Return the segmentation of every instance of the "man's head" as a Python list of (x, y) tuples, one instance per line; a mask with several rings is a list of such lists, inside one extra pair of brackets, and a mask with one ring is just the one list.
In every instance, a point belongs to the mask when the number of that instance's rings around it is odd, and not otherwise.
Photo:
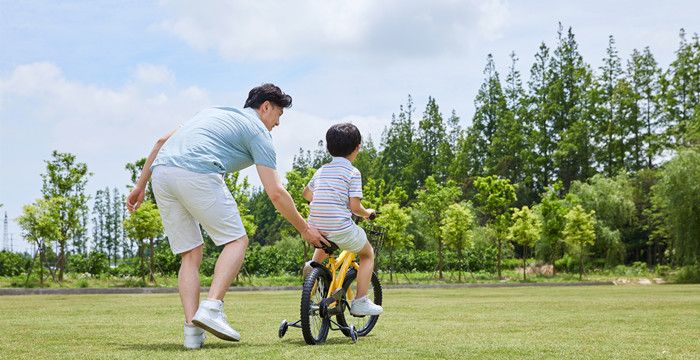
[(281, 91), (281, 89), (273, 84), (267, 83), (250, 90), (248, 97), (243, 108), (254, 108), (269, 131), (274, 127), (279, 125), (279, 118), (283, 113), (283, 109), (292, 106), (292, 97)]
[(331, 126), (326, 134), (326, 143), (328, 151), (332, 156), (339, 157), (347, 157), (358, 150), (362, 140), (360, 132), (355, 125), (348, 123), (342, 123)]

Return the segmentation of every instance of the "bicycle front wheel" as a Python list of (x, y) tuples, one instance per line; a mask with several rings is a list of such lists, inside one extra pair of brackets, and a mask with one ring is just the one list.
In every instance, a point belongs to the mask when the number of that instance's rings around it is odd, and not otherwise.
[[(349, 306), (343, 313), (337, 315), (337, 320), (340, 325), (346, 326), (354, 325), (357, 332), (358, 336), (366, 336), (374, 327), (378, 321), (379, 315), (371, 316), (356, 317), (349, 313)], [(357, 274), (356, 270), (352, 269), (347, 273), (343, 286), (344, 298), (350, 306), (357, 293), (357, 282), (356, 280)], [(376, 305), (382, 305), (382, 288), (378, 276), (373, 271), (367, 295)]]
[(303, 336), (306, 343), (310, 345), (320, 344), (325, 341), (329, 331), (330, 323), (329, 319), (321, 317), (319, 305), (328, 291), (331, 279), (327, 279), (321, 269), (314, 268), (307, 276), (303, 284), (300, 310), (301, 326)]

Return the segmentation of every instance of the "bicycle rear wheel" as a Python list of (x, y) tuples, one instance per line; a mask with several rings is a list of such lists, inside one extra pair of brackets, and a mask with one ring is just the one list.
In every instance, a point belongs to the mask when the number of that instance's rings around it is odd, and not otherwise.
[[(354, 325), (357, 332), (358, 336), (366, 336), (374, 327), (378, 321), (379, 315), (358, 317), (351, 315), (348, 306), (343, 313), (337, 315), (337, 320), (340, 325), (347, 326)], [(352, 301), (357, 293), (357, 284), (356, 280), (357, 274), (356, 270), (352, 269), (347, 273), (343, 286), (343, 297), (350, 305)], [(368, 290), (368, 296), (376, 305), (382, 305), (382, 288), (378, 276), (373, 272)]]
[(310, 345), (320, 344), (325, 341), (329, 331), (330, 323), (329, 319), (320, 317), (319, 305), (327, 293), (330, 283), (330, 279), (327, 279), (321, 269), (314, 268), (307, 276), (303, 284), (300, 311), (301, 325), (302, 332), (305, 342)]

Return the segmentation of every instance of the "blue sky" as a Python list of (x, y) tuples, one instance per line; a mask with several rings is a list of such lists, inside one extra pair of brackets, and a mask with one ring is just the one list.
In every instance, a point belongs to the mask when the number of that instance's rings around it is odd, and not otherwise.
[[(633, 49), (649, 46), (661, 65), (668, 66), (678, 45), (678, 30), (683, 27), (691, 34), (699, 31), (700, 5), (692, 1), (397, 1), (202, 1), (0, 1), (0, 192), (1, 214), (7, 211), (16, 249), (26, 249), (14, 220), (24, 206), (39, 197), (44, 163), (53, 149), (76, 154), (94, 174), (87, 185), (89, 194), (107, 186), (124, 190), (129, 178), (123, 165), (146, 155), (156, 138), (204, 107), (215, 105), (240, 106), (250, 88), (265, 82), (275, 82), (294, 97), (294, 106), (283, 116), (281, 126), (273, 131), (281, 173), (288, 170), (299, 147), (312, 149), (330, 124), (350, 120), (378, 142), (383, 128), (411, 93), (420, 115), (429, 95), (435, 97), (445, 115), (455, 109), (465, 126), (473, 113), (473, 100), (481, 81), (486, 55), (492, 53), (502, 74), (509, 63), (508, 54), (514, 50), (520, 59), (519, 68), (526, 78), (534, 55), (541, 41), (553, 47), (558, 21), (573, 28), (585, 60), (595, 69), (600, 65), (610, 33), (615, 37), (620, 54), (625, 60)], [(254, 184), (258, 183), (254, 172), (246, 171)]]

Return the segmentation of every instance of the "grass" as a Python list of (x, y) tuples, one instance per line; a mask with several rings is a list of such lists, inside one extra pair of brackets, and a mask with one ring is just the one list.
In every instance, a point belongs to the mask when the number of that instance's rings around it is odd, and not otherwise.
[(385, 291), (385, 313), (372, 333), (353, 344), (338, 332), (331, 333), (326, 344), (318, 346), (305, 346), (300, 330), (291, 328), (281, 341), (277, 336), (277, 328), (281, 319), (297, 320), (298, 316), (299, 291), (265, 292), (236, 292), (227, 294), (226, 308), (229, 318), (242, 335), (241, 343), (228, 343), (210, 336), (203, 350), (186, 351), (181, 348), (182, 317), (177, 294), (128, 295), (14, 296), (0, 297), (0, 326), (3, 330), (0, 358), (57, 359), (213, 359), (220, 358), (307, 359), (332, 357), (380, 359), (433, 358), (541, 359), (546, 358), (591, 359), (697, 359), (700, 352), (700, 285), (665, 285), (660, 286), (615, 286), (528, 288), (392, 289)]

